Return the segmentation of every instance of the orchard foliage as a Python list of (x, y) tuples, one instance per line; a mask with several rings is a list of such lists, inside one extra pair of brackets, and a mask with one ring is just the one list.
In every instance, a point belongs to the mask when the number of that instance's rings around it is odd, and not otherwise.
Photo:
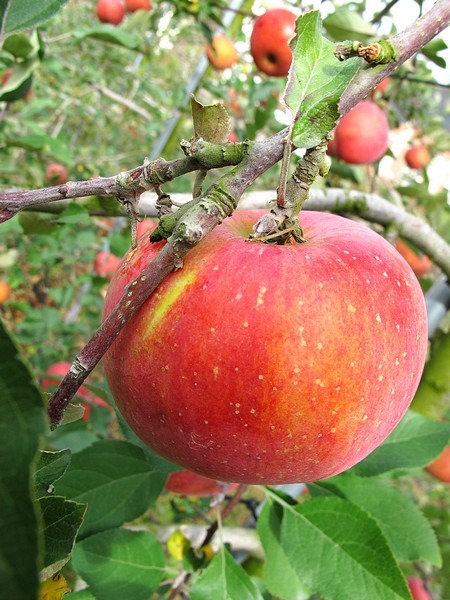
[[(166, 163), (176, 174), (146, 187), (157, 192), (163, 213), (165, 194), (198, 192), (212, 185), (224, 186), (234, 203), (251, 182), (256, 190), (278, 189), (278, 203), (296, 214), (307, 198), (294, 195), (287, 162), (312, 186), (310, 208), (320, 208), (317, 198), (328, 201), (327, 208), (368, 222), (395, 245), (399, 237), (419, 263), (428, 254), (427, 270), (417, 271), (424, 294), (450, 275), (450, 213), (448, 209), (448, 105), (445, 87), (434, 79), (448, 67), (442, 55), (446, 41), (438, 36), (406, 55), (414, 36), (399, 38), (399, 61), (367, 66), (361, 49), (404, 28), (392, 16), (397, 0), (374, 14), (369, 2), (285, 2), (283, 7), (301, 14), (291, 46), (296, 61), (288, 79), (259, 73), (249, 52), (253, 20), (269, 3), (246, 0), (231, 3), (223, 0), (156, 0), (142, 10), (131, 8), (117, 26), (97, 19), (95, 0), (7, 0), (0, 5), (0, 176), (0, 344), (0, 594), (15, 600), (116, 600), (149, 598), (327, 600), (398, 600), (411, 598), (406, 578), (419, 578), (434, 598), (450, 599), (450, 493), (445, 478), (424, 470), (449, 447), (450, 341), (448, 314), (431, 333), (427, 364), (411, 408), (389, 437), (362, 461), (340, 475), (306, 485), (223, 488), (212, 498), (179, 497), (165, 488), (169, 474), (181, 468), (156, 455), (137, 438), (117, 412), (100, 363), (73, 402), (65, 409), (63, 424), (51, 431), (46, 411), (51, 390), (58, 386), (59, 373), (49, 382), (45, 372), (57, 363), (73, 360), (99, 327), (110, 269), (133, 243), (125, 206), (145, 188), (106, 194), (102, 185), (120, 172), (128, 185), (145, 175), (144, 158), (179, 162), (151, 163), (160, 177)], [(364, 87), (390, 122), (390, 146), (383, 158), (364, 166), (333, 158), (327, 178), (322, 154), (339, 117), (359, 103), (358, 90)], [(54, 185), (73, 190), (87, 181), (94, 191), (75, 195), (73, 201), (54, 202), (45, 194), (9, 220), (7, 193)], [(216, 33), (224, 33), (237, 50), (238, 62), (222, 70), (209, 65), (205, 50)], [(430, 157), (408, 166), (405, 157), (409, 147), (425, 147)], [(172, 216), (164, 216), (154, 236), (168, 237), (174, 226)], [(251, 158), (244, 186), (240, 164), (256, 147), (259, 159)], [(344, 42), (350, 57), (341, 63), (335, 58), (336, 43)], [(439, 0), (439, 15), (450, 15), (449, 0)], [(304, 150), (315, 172), (305, 175)], [(203, 168), (175, 170), (198, 160)], [(288, 136), (300, 150), (290, 157)], [(157, 223), (142, 222), (139, 229), (153, 230)], [(389, 75), (388, 87), (372, 89)], [(238, 144), (226, 144), (233, 131)], [(419, 14), (423, 3), (410, 1)], [(334, 201), (337, 187), (345, 198)]]

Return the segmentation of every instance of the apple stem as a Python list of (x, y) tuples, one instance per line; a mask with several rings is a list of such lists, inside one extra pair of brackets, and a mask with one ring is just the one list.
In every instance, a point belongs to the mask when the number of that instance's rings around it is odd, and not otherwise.
[(207, 546), (211, 541), (217, 531), (219, 527), (219, 523), (225, 520), (231, 513), (235, 507), (240, 501), (242, 497), (248, 489), (248, 484), (241, 484), (237, 488), (234, 494), (225, 506), (220, 513), (219, 517), (211, 524), (207, 531), (204, 539), (200, 546), (200, 548)]
[(277, 206), (259, 220), (254, 227), (251, 239), (262, 242), (279, 243), (301, 242), (305, 241), (298, 223), (297, 217), (309, 196), (309, 190), (318, 175), (325, 176), (329, 169), (329, 163), (326, 153), (328, 139), (324, 138), (318, 145), (307, 150), (304, 156), (297, 166), (292, 176), (286, 183), (284, 201), (281, 206), (277, 201)]
[(284, 149), (281, 164), (281, 168), (279, 184), (277, 192), (277, 206), (282, 209), (286, 203), (286, 189), (289, 173), (289, 168), (292, 151), (292, 141), (291, 143), (293, 129), (295, 122), (295, 118), (293, 117), (288, 129), (287, 136), (283, 139)]

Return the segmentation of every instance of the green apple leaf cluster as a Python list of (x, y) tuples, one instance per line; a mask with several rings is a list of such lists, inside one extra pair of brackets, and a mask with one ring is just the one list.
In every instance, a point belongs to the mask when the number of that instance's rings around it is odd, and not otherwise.
[(334, 127), (339, 117), (338, 104), (342, 94), (358, 71), (361, 65), (360, 59), (351, 59), (340, 64), (334, 54), (334, 45), (322, 35), (322, 20), (318, 11), (312, 11), (302, 16), (297, 20), (296, 35), (291, 42), (291, 47), (294, 57), (284, 98), (286, 103), (292, 111), (293, 115), (300, 114), (299, 118), (295, 121), (292, 134), (293, 141), (296, 146), (302, 148), (310, 148), (316, 146)]

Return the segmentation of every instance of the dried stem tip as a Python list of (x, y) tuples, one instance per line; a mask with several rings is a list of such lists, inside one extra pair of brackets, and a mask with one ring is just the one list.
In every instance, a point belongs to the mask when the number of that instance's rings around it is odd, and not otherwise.
[(386, 64), (396, 59), (396, 50), (393, 44), (389, 41), (385, 40), (380, 40), (382, 41), (372, 43), (367, 46), (363, 46), (362, 42), (356, 42), (348, 41), (337, 44), (334, 53), (337, 58), (341, 61), (343, 61), (353, 57), (360, 57), (370, 64)]

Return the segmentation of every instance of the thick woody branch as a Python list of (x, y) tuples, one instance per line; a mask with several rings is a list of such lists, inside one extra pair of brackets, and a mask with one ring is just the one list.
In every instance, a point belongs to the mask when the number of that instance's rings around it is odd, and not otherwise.
[(246, 154), (247, 148), (245, 144), (212, 144), (202, 141), (196, 147), (194, 152), (186, 158), (172, 161), (166, 161), (161, 158), (151, 162), (146, 160), (143, 165), (109, 178), (102, 177), (86, 181), (73, 181), (60, 185), (36, 190), (24, 191), (18, 191), (0, 194), (0, 223), (4, 222), (25, 208), (58, 201), (95, 195), (109, 195), (122, 198), (151, 189), (155, 186), (159, 186), (187, 173), (200, 169), (208, 169), (224, 167), (238, 164)]
[(341, 99), (339, 107), (341, 116), (345, 115), (355, 106), (366, 97), (377, 84), (388, 76), (403, 63), (415, 54), (449, 25), (450, 21), (450, 0), (438, 0), (432, 8), (409, 27), (395, 36), (391, 37), (390, 41), (396, 50), (396, 58), (387, 64), (374, 67), (367, 65), (357, 74), (351, 85), (344, 93)]

